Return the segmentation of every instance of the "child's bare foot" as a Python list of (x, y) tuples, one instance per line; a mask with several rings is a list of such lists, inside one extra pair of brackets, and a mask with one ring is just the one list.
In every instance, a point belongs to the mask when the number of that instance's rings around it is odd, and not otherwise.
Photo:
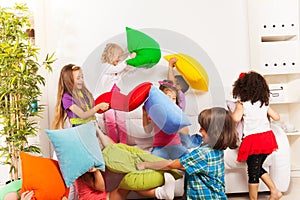
[(270, 193), (270, 197), (269, 200), (277, 200), (281, 199), (282, 195), (282, 193), (277, 189), (275, 190)]

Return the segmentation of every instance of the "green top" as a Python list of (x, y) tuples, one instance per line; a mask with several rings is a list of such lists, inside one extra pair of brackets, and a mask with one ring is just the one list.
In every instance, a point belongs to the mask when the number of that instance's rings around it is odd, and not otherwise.
[(19, 197), (18, 191), (21, 189), (22, 185), (22, 181), (20, 180), (15, 180), (17, 181), (13, 181), (0, 188), (0, 200), (3, 200), (6, 194), (12, 192), (16, 192), (18, 195)]

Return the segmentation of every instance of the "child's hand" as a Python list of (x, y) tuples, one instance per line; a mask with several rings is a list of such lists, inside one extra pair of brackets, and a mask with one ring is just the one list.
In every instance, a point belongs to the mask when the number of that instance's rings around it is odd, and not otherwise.
[(130, 54), (130, 58), (135, 58), (136, 57), (136, 53), (134, 52)]
[(97, 171), (97, 168), (93, 167), (87, 172), (93, 172)]
[(100, 109), (104, 111), (108, 110), (109, 108), (109, 104), (104, 102), (103, 102), (99, 104), (98, 104)]
[(179, 60), (175, 57), (174, 57), (170, 59), (169, 62), (169, 66), (174, 67), (176, 62)]
[(22, 193), (21, 196), (21, 200), (30, 200), (34, 194), (34, 192), (32, 191), (26, 191)]
[(142, 170), (146, 169), (145, 164), (145, 162), (140, 162), (142, 163), (138, 163), (137, 162), (136, 167), (138, 170)]

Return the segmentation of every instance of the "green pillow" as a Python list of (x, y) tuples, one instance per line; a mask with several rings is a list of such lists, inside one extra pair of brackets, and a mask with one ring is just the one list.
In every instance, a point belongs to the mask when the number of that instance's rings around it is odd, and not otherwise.
[(4, 199), (5, 195), (8, 193), (12, 192), (16, 192), (18, 195), (18, 191), (21, 189), (22, 185), (22, 181), (20, 180), (16, 180), (14, 181), (13, 181), (0, 188), (0, 200)]
[(127, 64), (135, 67), (142, 68), (150, 68), (154, 66), (154, 65), (158, 63), (161, 57), (161, 52), (159, 44), (152, 38), (144, 33), (141, 32), (137, 30), (126, 27), (127, 41), (128, 51), (131, 53), (135, 52), (137, 57), (126, 60)]
[[(157, 161), (164, 160), (163, 158), (156, 156), (138, 148), (126, 145), (126, 144), (119, 143), (108, 145), (103, 151), (103, 159), (104, 157), (106, 167), (110, 170), (117, 173), (126, 173), (119, 185), (119, 188), (129, 190), (145, 190), (153, 188), (160, 186), (164, 184), (164, 178), (163, 176), (164, 170), (153, 170), (149, 169), (143, 170), (136, 170), (136, 164), (143, 161)], [(176, 170), (168, 170), (168, 172), (172, 174), (175, 179), (181, 178), (183, 176)]]

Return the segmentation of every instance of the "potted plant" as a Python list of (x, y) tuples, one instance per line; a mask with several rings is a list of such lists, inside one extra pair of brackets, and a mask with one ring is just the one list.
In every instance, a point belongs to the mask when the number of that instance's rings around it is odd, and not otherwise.
[(40, 65), (38, 59), (39, 49), (31, 43), (28, 33), (28, 29), (31, 29), (29, 20), (30, 13), (26, 4), (17, 4), (12, 8), (0, 8), (0, 97), (0, 115), (2, 127), (0, 130), (0, 137), (5, 140), (4, 144), (0, 144), (0, 152), (1, 164), (6, 164), (10, 165), (10, 176), (11, 180), (15, 180), (19, 178), (19, 151), (32, 152), (40, 153), (40, 148), (33, 145), (29, 145), (27, 140), (29, 136), (36, 136), (38, 129), (37, 117), (41, 117), (40, 113), (43, 109), (43, 106), (38, 104), (42, 92), (40, 86), (45, 85), (45, 78), (39, 74), (39, 68), (45, 68), (49, 71), (52, 70), (51, 65), (55, 60), (52, 53), (50, 56), (47, 55), (45, 60)]

